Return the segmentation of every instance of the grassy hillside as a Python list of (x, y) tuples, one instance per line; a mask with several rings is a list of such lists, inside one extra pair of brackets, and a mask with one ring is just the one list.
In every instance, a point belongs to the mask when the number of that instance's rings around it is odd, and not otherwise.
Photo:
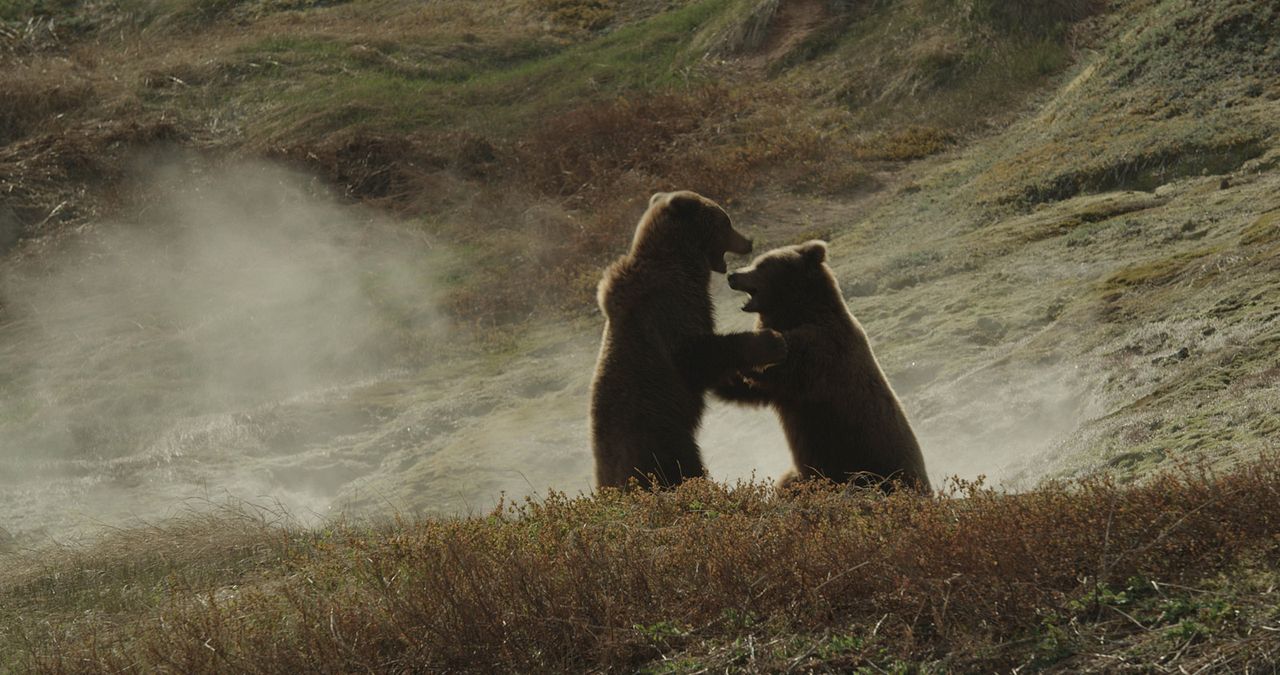
[[(1265, 0), (1039, 0), (1014, 4), (982, 0), (519, 0), (442, 2), (243, 0), (0, 1), (0, 567), (0, 670), (574, 670), (1157, 671), (1260, 672), (1277, 667), (1275, 465), (1280, 401), (1280, 10)], [(721, 200), (760, 248), (827, 237), (832, 265), (918, 432), (932, 476), (964, 479), (946, 499), (778, 495), (757, 482), (786, 468), (785, 443), (770, 415), (713, 405), (700, 439), (713, 477), (743, 485), (693, 484), (673, 494), (562, 496), (590, 488), (585, 399), (599, 334), (592, 289), (603, 265), (624, 248), (649, 193), (687, 187)], [(739, 298), (716, 282), (721, 327), (745, 326)], [(502, 494), (535, 496), (483, 516)], [(280, 506), (216, 508), (230, 497)]]
[[(505, 262), (549, 290), (528, 292), (479, 271), (448, 299), (456, 315), (485, 322), (523, 316), (531, 304), (588, 309), (596, 270), (625, 241), (643, 196), (659, 188), (688, 187), (737, 204), (775, 180), (804, 192), (841, 193), (874, 187), (885, 164), (932, 154), (1008, 111), (1070, 62), (1073, 21), (1093, 12), (1090, 3), (1047, 4), (1043, 11), (1006, 17), (1007, 10), (941, 2), (859, 4), (712, 0), (672, 3), (515, 0), (501, 3), (235, 3), (8, 5), (10, 69), (2, 83), (12, 95), (0, 123), (10, 147), (0, 163), (11, 168), (18, 238), (39, 234), (49, 212), (75, 189), (110, 192), (122, 156), (158, 142), (284, 159), (327, 178), (347, 196), (420, 219), (424, 231), (474, 248), (481, 269)], [(531, 226), (519, 222), (531, 207), (548, 202), (566, 210)], [(85, 218), (97, 204), (82, 198), (71, 201)], [(62, 209), (58, 221), (77, 220), (77, 212)], [(546, 251), (533, 259), (518, 254), (535, 247)]]
[(663, 672), (817, 670), (883, 672), (1160, 670), (1172, 666), (1216, 672), (1267, 671), (1280, 659), (1276, 595), (1277, 463), (1271, 456), (1218, 477), (1187, 469), (1126, 489), (1104, 480), (1046, 486), (1024, 495), (1003, 495), (968, 484), (944, 498), (844, 496), (824, 488), (780, 496), (765, 485), (692, 482), (671, 493), (548, 498), (465, 519), (394, 521), (371, 527), (336, 523), (313, 531), (280, 526), (266, 511), (188, 517), (167, 525), (117, 533), (93, 547), (45, 559), (21, 559), (0, 584), (0, 655), (18, 670), (189, 672), (604, 670)]

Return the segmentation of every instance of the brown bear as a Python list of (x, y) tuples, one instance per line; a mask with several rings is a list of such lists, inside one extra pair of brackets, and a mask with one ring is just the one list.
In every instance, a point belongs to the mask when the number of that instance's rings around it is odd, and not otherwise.
[(779, 334), (771, 330), (715, 335), (709, 284), (712, 272), (726, 272), (725, 253), (749, 254), (752, 242), (733, 228), (729, 215), (716, 203), (690, 191), (654, 194), (638, 226), (629, 252), (606, 269), (596, 295), (606, 320), (601, 347), (591, 389), (591, 431), (598, 486), (626, 487), (632, 478), (653, 487), (668, 487), (705, 474), (695, 436), (704, 411), (706, 390), (742, 369), (776, 363), (785, 357), (787, 347)]
[(930, 486), (920, 448), (901, 405), (874, 356), (863, 328), (849, 311), (831, 269), (825, 264), (827, 249), (825, 242), (813, 241), (764, 253), (749, 266), (727, 275), (730, 287), (751, 295), (743, 310), (758, 313), (758, 328), (781, 331), (789, 351), (785, 361), (763, 369), (748, 370), (713, 389), (722, 399), (757, 405), (771, 404), (781, 420), (794, 460), (795, 469), (780, 482), (819, 477), (858, 486), (878, 486), (887, 491), (898, 482), (928, 494)]

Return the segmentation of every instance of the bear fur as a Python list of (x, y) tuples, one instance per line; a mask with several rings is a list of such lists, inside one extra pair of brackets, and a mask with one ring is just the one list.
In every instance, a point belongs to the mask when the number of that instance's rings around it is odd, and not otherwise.
[(758, 313), (757, 328), (781, 331), (789, 348), (785, 362), (760, 370), (747, 371), (714, 389), (721, 398), (745, 404), (772, 405), (782, 423), (794, 460), (794, 472), (781, 479), (782, 486), (798, 479), (821, 478), (858, 486), (877, 486), (887, 491), (897, 483), (928, 493), (930, 485), (920, 447), (899, 401), (874, 356), (863, 328), (849, 311), (831, 269), (825, 264), (827, 249), (825, 242), (813, 241), (761, 254), (751, 265), (728, 274), (729, 287), (751, 295), (743, 310)]
[(726, 272), (725, 252), (750, 253), (751, 241), (733, 228), (729, 216), (716, 203), (692, 192), (655, 193), (638, 225), (630, 250), (605, 271), (596, 295), (606, 321), (591, 391), (590, 423), (597, 482), (600, 487), (626, 487), (633, 477), (646, 485), (668, 487), (705, 474), (695, 436), (704, 411), (706, 390), (742, 369), (775, 363), (785, 358), (786, 346), (780, 335), (770, 330), (716, 335), (709, 286), (711, 272)]

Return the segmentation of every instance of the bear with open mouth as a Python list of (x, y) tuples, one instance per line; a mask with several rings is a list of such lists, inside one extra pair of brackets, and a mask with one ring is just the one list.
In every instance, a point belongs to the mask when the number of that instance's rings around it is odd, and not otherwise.
[(606, 270), (598, 288), (598, 302), (607, 319), (591, 390), (590, 424), (597, 482), (600, 487), (626, 487), (633, 478), (647, 486), (668, 487), (705, 473), (695, 436), (703, 415), (707, 390), (742, 369), (779, 362), (786, 357), (786, 344), (776, 331), (768, 330), (716, 335), (709, 286), (712, 273), (726, 272), (725, 253), (749, 254), (752, 242), (734, 228), (727, 213), (716, 203), (691, 191), (654, 194), (636, 230), (631, 249)]
[(900, 403), (873, 354), (865, 331), (848, 309), (833, 272), (826, 263), (827, 247), (823, 241), (810, 241), (803, 244), (776, 249), (759, 256), (751, 265), (728, 274), (730, 288), (750, 294), (742, 310), (758, 313), (757, 329), (779, 331), (787, 341), (787, 359), (774, 365), (744, 371), (713, 389), (719, 397), (742, 404), (772, 406), (780, 419), (793, 456), (794, 469), (779, 482), (784, 485), (800, 479), (820, 478), (860, 486), (877, 486), (887, 491), (901, 484), (928, 494), (930, 485), (920, 447)]

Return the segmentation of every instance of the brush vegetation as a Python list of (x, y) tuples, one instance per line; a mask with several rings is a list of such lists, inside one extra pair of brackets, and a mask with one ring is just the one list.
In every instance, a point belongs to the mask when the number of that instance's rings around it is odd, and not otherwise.
[(943, 497), (843, 493), (820, 485), (781, 494), (761, 484), (720, 485), (697, 480), (665, 493), (603, 491), (591, 496), (556, 495), (497, 508), (488, 515), (454, 519), (399, 519), (378, 525), (339, 523), (308, 530), (279, 523), (270, 511), (241, 507), (117, 533), (88, 548), (37, 557), (10, 556), (0, 588), (0, 657), (21, 671), (60, 672), (135, 670), (149, 672), (553, 671), (856, 670), (876, 671), (1159, 670), (1171, 664), (1217, 672), (1264, 671), (1280, 663), (1279, 567), (1280, 461), (1269, 455), (1219, 475), (1190, 466), (1123, 487), (1105, 478), (1049, 484), (1023, 494), (1003, 494), (975, 484), (957, 484)]
[[(481, 355), (334, 394), (227, 413), (230, 436), (253, 453), (203, 448), (204, 464), (290, 460), (304, 449), (363, 467), (357, 489), (336, 462), (316, 467), (329, 499), (382, 488), (393, 503), (457, 511), (451, 496), (527, 486), (495, 475), (511, 465), (542, 478), (585, 466), (586, 448), (515, 444), (495, 467), (477, 465), (499, 431), (578, 424), (599, 318), (590, 314), (599, 270), (624, 247), (651, 191), (694, 188), (746, 215), (759, 248), (829, 237), (839, 278), (914, 420), (937, 476), (996, 465), (1027, 489), (1016, 494), (959, 482), (942, 498), (842, 494), (817, 487), (781, 496), (765, 485), (693, 482), (671, 493), (552, 495), (478, 515), (299, 525), (271, 509), (236, 506), (119, 530), (83, 545), (29, 547), (36, 535), (0, 529), (0, 670), (189, 672), (398, 671), (1108, 671), (1265, 672), (1280, 667), (1277, 410), (1280, 405), (1280, 171), (1280, 8), (1266, 0), (875, 0), (464, 0), (453, 2), (302, 0), (0, 0), (0, 253), (31, 262), (120, 214), (152, 208), (130, 179), (154, 152), (189, 152), (211, 163), (266, 158), (316, 176), (344, 201), (393, 216), (408, 237), (442, 244), (457, 260), (441, 275), (441, 301), (458, 343), (474, 340)], [(18, 368), (0, 378), (0, 433), (19, 438), (50, 399)], [(73, 460), (88, 467), (107, 441), (82, 419)], [(395, 334), (416, 357), (440, 341), (408, 322)], [(115, 403), (106, 374), (97, 389), (71, 392), (77, 403)], [(12, 298), (0, 298), (0, 338), (22, 327)], [(201, 415), (157, 394), (148, 415)], [(197, 472), (176, 450), (162, 470)], [(123, 462), (115, 481), (148, 490)], [(552, 316), (563, 329), (530, 328), (532, 316)]]
[[(1008, 112), (1072, 60), (1074, 25), (1102, 8), (1097, 2), (1036, 2), (1023, 9), (935, 0), (886, 3), (766, 2), (735, 0), (600, 2), (593, 0), (515, 0), (426, 4), (179, 0), (166, 3), (6, 0), (0, 9), (10, 69), (1, 76), (0, 139), (10, 143), (0, 160), (15, 176), (7, 182), (26, 238), (77, 183), (110, 193), (94, 170), (74, 171), (80, 153), (93, 165), (116, 166), (155, 135), (180, 138), (183, 146), (279, 158), (324, 176), (349, 197), (420, 219), (426, 232), (477, 252), (477, 269), (504, 258), (536, 288), (554, 289), (533, 297), (482, 271), (469, 275), (448, 300), (458, 319), (488, 325), (520, 319), (533, 305), (577, 311), (591, 307), (594, 272), (626, 241), (642, 199), (657, 189), (692, 188), (734, 205), (769, 184), (817, 195), (872, 191), (885, 164), (929, 157)], [(520, 220), (531, 208), (551, 200), (562, 210), (528, 228)], [(80, 198), (77, 213), (61, 213), (61, 221), (92, 217), (99, 202)], [(761, 27), (805, 11), (788, 31), (765, 35)], [(101, 133), (103, 119), (128, 123), (117, 135)], [(518, 250), (544, 250), (545, 254), (521, 259)]]

